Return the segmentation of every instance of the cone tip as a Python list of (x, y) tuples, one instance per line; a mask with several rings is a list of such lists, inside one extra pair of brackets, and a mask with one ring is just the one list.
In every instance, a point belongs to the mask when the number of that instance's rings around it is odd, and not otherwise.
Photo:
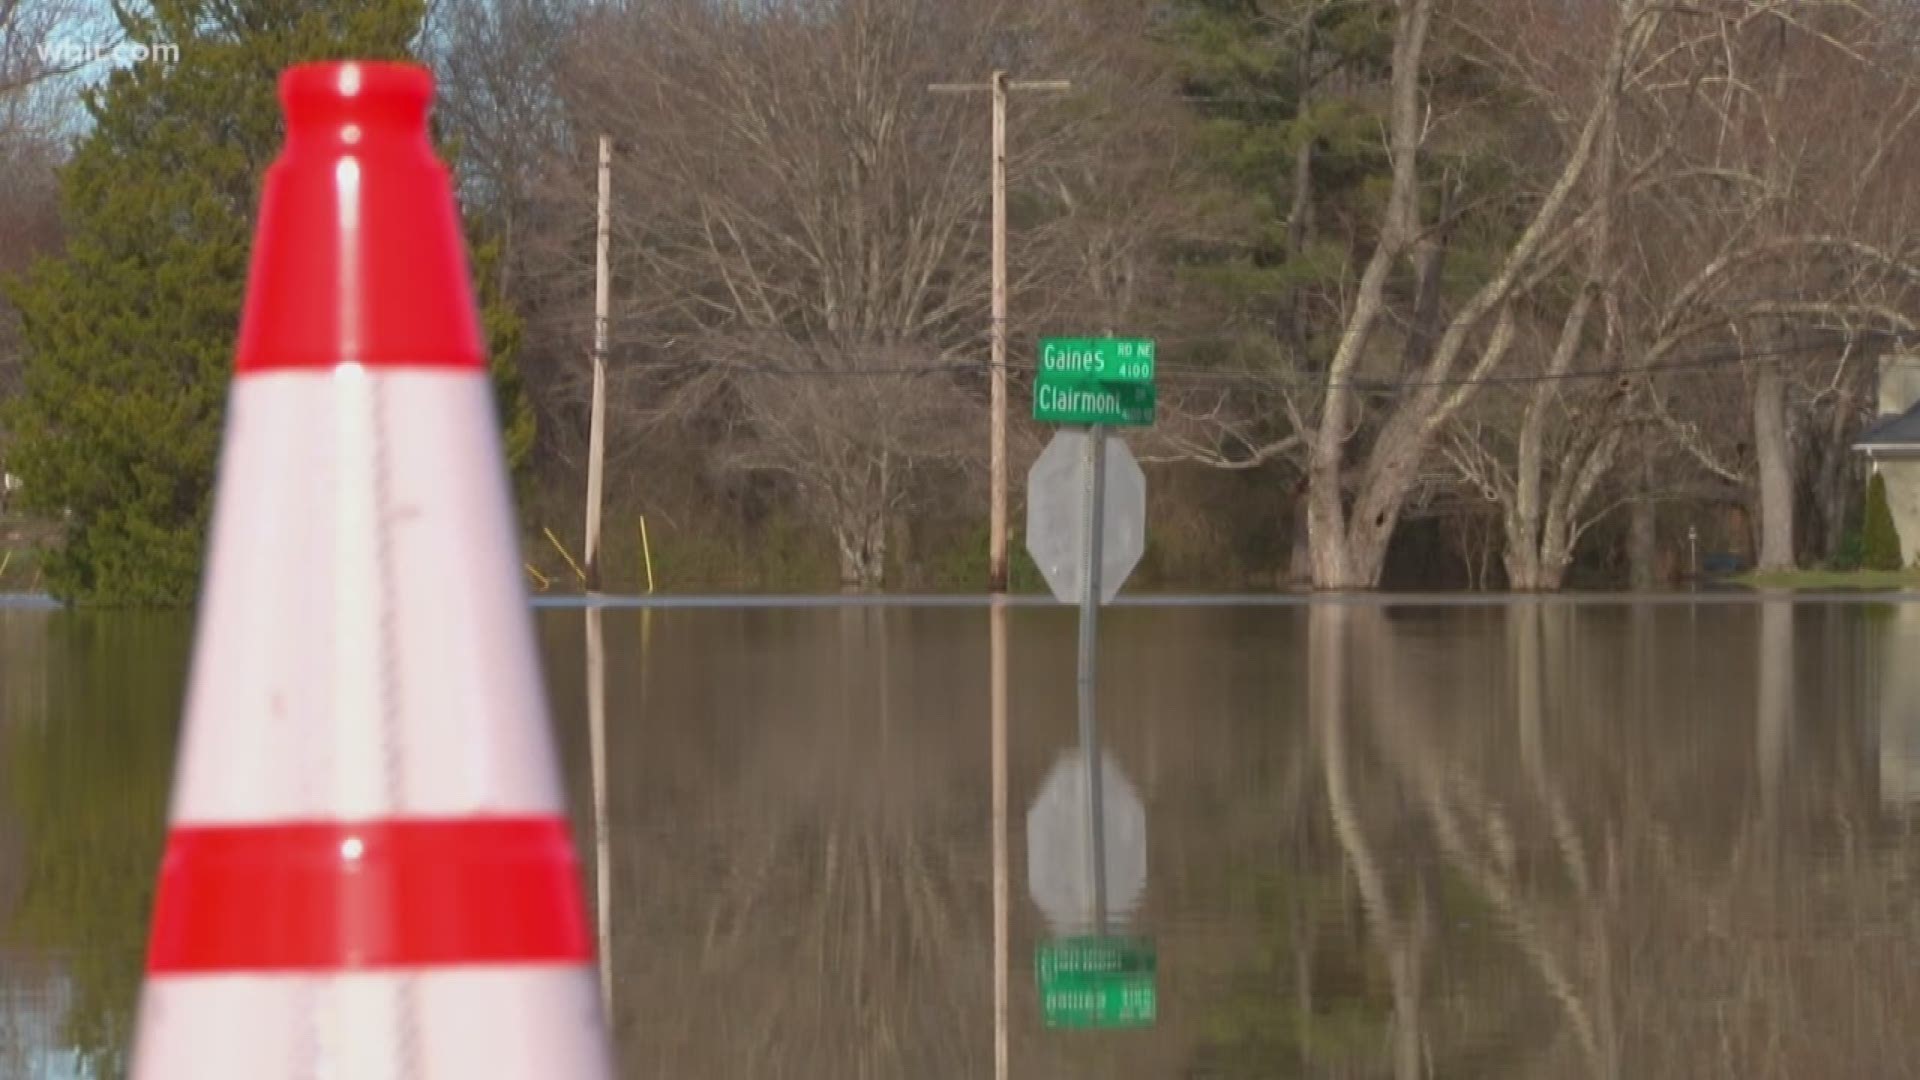
[(290, 132), (346, 124), (422, 127), (433, 95), (433, 79), (427, 68), (411, 63), (351, 60), (303, 63), (287, 69), (281, 78), (280, 93)]
[(428, 69), (409, 63), (352, 60), (301, 64), (285, 70), (279, 85), (289, 133), (282, 153), (266, 177), (235, 361), (237, 373), (359, 364), (381, 367), (484, 368), (485, 359), (469, 282), (460, 223), (444, 168), (434, 155), (425, 120), (434, 89)]

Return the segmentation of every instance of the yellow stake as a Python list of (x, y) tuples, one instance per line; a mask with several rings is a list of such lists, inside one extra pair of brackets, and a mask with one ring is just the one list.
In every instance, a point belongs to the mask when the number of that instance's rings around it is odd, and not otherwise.
[(549, 527), (543, 527), (544, 534), (583, 583), (586, 579), (586, 575), (579, 565), (553, 533)]
[(645, 518), (643, 514), (640, 518), (640, 530), (646, 574), (648, 595), (652, 595), (655, 591), (655, 583)]

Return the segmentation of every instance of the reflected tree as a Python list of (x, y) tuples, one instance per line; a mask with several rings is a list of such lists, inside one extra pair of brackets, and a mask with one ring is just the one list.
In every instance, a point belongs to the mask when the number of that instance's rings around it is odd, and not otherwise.
[(72, 993), (64, 1037), (105, 1076), (122, 1071), (138, 989), (153, 883), (163, 842), (171, 761), (186, 664), (188, 635), (185, 617), (70, 612), (51, 615), (46, 713), (5, 730), (5, 811), (19, 822), (24, 873), (18, 908), (4, 931), (8, 938), (42, 952), (66, 970)]
[(797, 649), (794, 666), (761, 677), (786, 691), (787, 708), (768, 712), (752, 738), (699, 796), (694, 828), (648, 832), (645, 845), (628, 845), (616, 815), (616, 860), (639, 859), (638, 874), (615, 864), (616, 1021), (627, 1066), (642, 1075), (870, 1078), (990, 1074), (992, 1067), (989, 886), (980, 806), (919, 759), (943, 753), (900, 704), (891, 684), (912, 672), (887, 642), (902, 631), (880, 607), (847, 607), (835, 612), (831, 630)]

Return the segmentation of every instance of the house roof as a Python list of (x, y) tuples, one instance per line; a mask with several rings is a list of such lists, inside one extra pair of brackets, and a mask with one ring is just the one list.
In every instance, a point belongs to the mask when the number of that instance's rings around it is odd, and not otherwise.
[(1913, 448), (1920, 451), (1920, 404), (1900, 414), (1882, 417), (1863, 431), (1853, 442), (1854, 449), (1869, 451), (1899, 448)]

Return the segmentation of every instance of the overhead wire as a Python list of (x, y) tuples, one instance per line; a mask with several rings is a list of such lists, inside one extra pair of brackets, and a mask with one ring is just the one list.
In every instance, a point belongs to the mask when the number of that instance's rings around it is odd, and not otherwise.
[[(1356, 378), (1343, 381), (1290, 377), (1285, 372), (1255, 368), (1217, 368), (1183, 362), (1156, 362), (1155, 378), (1174, 382), (1256, 382), (1262, 390), (1328, 391), (1343, 390), (1364, 393), (1386, 393), (1419, 389), (1589, 381), (1689, 373), (1732, 367), (1763, 358), (1832, 349), (1850, 340), (1872, 337), (1900, 340), (1905, 336), (1884, 330), (1862, 330), (1764, 347), (1732, 347), (1700, 351), (1681, 359), (1643, 364), (1618, 365), (1559, 372), (1515, 372), (1435, 378)], [(623, 366), (658, 369), (722, 369), (742, 374), (805, 378), (893, 376), (919, 377), (989, 371), (995, 366), (988, 360), (947, 360), (908, 364), (805, 367), (724, 359), (673, 359)], [(1009, 374), (1030, 375), (1038, 371), (1035, 363), (1007, 363)], [(1875, 360), (1895, 366), (1920, 367), (1920, 359)], [(1861, 351), (1846, 359), (1850, 363), (1866, 362), (1872, 355)]]

